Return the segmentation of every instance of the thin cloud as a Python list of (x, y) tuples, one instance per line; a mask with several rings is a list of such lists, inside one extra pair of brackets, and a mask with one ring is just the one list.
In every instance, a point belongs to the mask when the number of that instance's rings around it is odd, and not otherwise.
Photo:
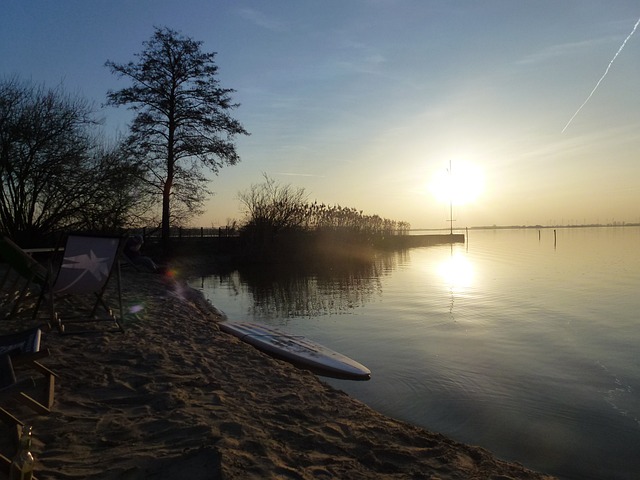
[(557, 45), (553, 45), (544, 49), (543, 50), (526, 56), (515, 63), (519, 65), (532, 65), (547, 62), (552, 59), (575, 55), (579, 51), (589, 50), (598, 45), (607, 44), (611, 42), (611, 37), (606, 38), (594, 39), (577, 42), (570, 42)]
[(286, 176), (307, 177), (312, 177), (325, 178), (325, 176), (323, 175), (309, 174), (304, 173), (284, 172), (279, 172), (275, 174), (277, 175)]
[(249, 8), (243, 8), (238, 10), (238, 14), (243, 18), (253, 23), (258, 26), (274, 32), (282, 32), (287, 30), (286, 24), (274, 17), (268, 15), (255, 9)]

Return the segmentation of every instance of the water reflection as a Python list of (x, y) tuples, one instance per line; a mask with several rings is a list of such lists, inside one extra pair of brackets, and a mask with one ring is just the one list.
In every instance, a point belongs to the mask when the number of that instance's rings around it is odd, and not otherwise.
[(459, 252), (452, 252), (451, 255), (439, 263), (437, 267), (437, 271), (447, 288), (453, 293), (458, 293), (472, 286), (474, 278), (474, 269), (472, 264), (467, 257)]
[(242, 313), (251, 317), (287, 323), (287, 318), (298, 317), (315, 317), (328, 314), (339, 314), (364, 305), (382, 294), (382, 277), (389, 275), (400, 264), (409, 263), (408, 251), (380, 252), (366, 256), (333, 262), (316, 263), (312, 265), (297, 263), (262, 266), (244, 266), (236, 270), (220, 272), (200, 279), (200, 288), (215, 296), (215, 289), (220, 288), (224, 289), (233, 296), (248, 296), (251, 300)]
[[(374, 372), (371, 382), (328, 381), (377, 410), (451, 436), (457, 440), (489, 448), (499, 456), (568, 479), (631, 479), (639, 470), (640, 366), (637, 353), (640, 342), (640, 298), (636, 292), (640, 281), (640, 227), (558, 230), (558, 249), (554, 250), (554, 231), (518, 230), (475, 231), (467, 245), (425, 247), (349, 265), (303, 266), (230, 271), (206, 279), (216, 292), (206, 297), (236, 320), (245, 320), (248, 310), (270, 310), (273, 318), (280, 312), (304, 311), (299, 321), (283, 316), (291, 329), (366, 364)], [(352, 314), (308, 320), (309, 309)], [(322, 288), (329, 292), (331, 299), (319, 300)], [(306, 271), (313, 277), (303, 280)], [(276, 325), (280, 319), (265, 322)]]

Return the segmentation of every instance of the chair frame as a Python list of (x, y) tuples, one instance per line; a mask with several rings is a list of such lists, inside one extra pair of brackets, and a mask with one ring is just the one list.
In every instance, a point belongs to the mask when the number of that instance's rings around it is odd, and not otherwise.
[[(17, 314), (22, 303), (31, 285), (35, 283), (42, 288), (46, 286), (48, 279), (48, 273), (46, 268), (30, 256), (26, 251), (22, 249), (7, 237), (3, 235), (0, 238), (0, 257), (5, 257), (7, 268), (0, 282), (0, 291), (10, 282), (10, 286), (6, 290), (6, 296), (0, 303), (0, 307), (4, 307), (8, 305), (13, 304), (7, 318), (12, 318)], [(14, 279), (11, 281), (12, 272), (16, 274)], [(20, 286), (21, 281), (25, 282)]]
[[(16, 382), (11, 355), (7, 353), (0, 354), (0, 367), (7, 369), (10, 373), (12, 383), (0, 387), (0, 401), (4, 403), (5, 400), (14, 399), (39, 413), (49, 413), (50, 409), (45, 409), (45, 407), (21, 390), (36, 384), (30, 377)], [(13, 431), (13, 441), (17, 445), (23, 432), (24, 423), (7, 410), (0, 404), (0, 421), (8, 425)], [(0, 464), (7, 472), (11, 462), (6, 456), (0, 454)]]
[[(49, 350), (40, 348), (41, 331), (40, 328), (33, 328), (12, 334), (0, 336), (0, 357), (7, 354), (9, 359), (12, 371), (14, 366), (18, 367), (23, 366), (27, 368), (35, 370), (45, 378), (45, 398), (44, 402), (40, 402), (23, 393), (18, 394), (19, 400), (33, 410), (39, 413), (45, 414), (49, 413), (54, 402), (55, 384), (55, 380), (58, 375), (38, 361), (41, 359), (49, 356)], [(31, 378), (31, 384), (35, 382)]]
[[(53, 270), (50, 263), (47, 286), (42, 291), (35, 307), (33, 318), (37, 317), (42, 302), (46, 299), (49, 307), (49, 326), (57, 328), (59, 332), (64, 334), (75, 333), (89, 333), (92, 331), (86, 330), (67, 331), (65, 324), (83, 324), (110, 321), (115, 324), (115, 330), (124, 333), (124, 329), (121, 323), (124, 313), (122, 302), (122, 295), (120, 261), (124, 244), (123, 236), (84, 234), (86, 233), (72, 233), (66, 236), (65, 247), (62, 254), (63, 260), (54, 277)], [(98, 291), (92, 292), (96, 298), (92, 308), (87, 315), (73, 317), (63, 320), (56, 310), (56, 297), (64, 299), (74, 295), (80, 295), (72, 292), (68, 294), (56, 292), (57, 282), (63, 267), (70, 238), (105, 239), (113, 240), (118, 242), (106, 279)], [(110, 281), (115, 276), (116, 278), (118, 316), (106, 303), (103, 298)], [(99, 317), (97, 313), (100, 306), (105, 310), (106, 317)]]

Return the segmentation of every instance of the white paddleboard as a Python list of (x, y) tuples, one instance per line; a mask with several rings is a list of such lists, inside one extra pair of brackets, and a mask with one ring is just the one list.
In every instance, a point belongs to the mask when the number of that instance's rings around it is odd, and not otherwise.
[(368, 368), (348, 357), (310, 340), (302, 336), (295, 336), (267, 326), (250, 323), (234, 323), (225, 321), (219, 324), (221, 330), (237, 337), (243, 341), (265, 352), (291, 362), (301, 367), (309, 369), (321, 375), (340, 378), (360, 380), (366, 380), (370, 378), (371, 372)]

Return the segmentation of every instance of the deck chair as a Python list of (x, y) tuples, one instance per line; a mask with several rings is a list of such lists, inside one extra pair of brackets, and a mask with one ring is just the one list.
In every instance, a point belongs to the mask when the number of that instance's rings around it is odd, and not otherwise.
[[(20, 402), (32, 408), (39, 403), (23, 391), (32, 387), (35, 382), (29, 378), (17, 381), (10, 355), (6, 353), (0, 355), (0, 421), (6, 424), (12, 430), (13, 442), (17, 447), (25, 426), (23, 422), (16, 417), (5, 408), (12, 399), (16, 399)], [(0, 470), (4, 470), (8, 475), (11, 462), (9, 458), (0, 453)], [(36, 407), (35, 411), (40, 411)]]
[(23, 367), (27, 369), (34, 370), (44, 377), (44, 402), (36, 401), (32, 398), (28, 398), (27, 405), (38, 413), (49, 413), (54, 401), (55, 384), (56, 374), (44, 365), (40, 363), (41, 359), (49, 356), (49, 349), (41, 349), (41, 332), (40, 328), (34, 328), (11, 334), (0, 336), (0, 355), (8, 355), (13, 366), (18, 368)]
[(38, 413), (48, 413), (51, 411), (32, 397), (23, 391), (35, 387), (37, 383), (31, 378), (26, 378), (18, 381), (15, 372), (13, 363), (10, 355), (5, 353), (0, 356), (0, 402), (5, 401), (9, 398), (15, 398)]
[(23, 389), (32, 387), (35, 383), (30, 379), (25, 379), (19, 382), (17, 381), (11, 360), (9, 354), (2, 354), (0, 357), (0, 421), (6, 424), (13, 429), (14, 441), (18, 439), (21, 433), (21, 429), (25, 424), (6, 409), (8, 400), (18, 395)]
[(10, 334), (0, 335), (0, 354), (8, 353), (29, 354), (40, 352), (40, 346), (42, 334), (40, 328), (34, 328), (23, 331)]
[[(120, 322), (123, 316), (120, 270), (118, 261), (123, 243), (121, 237), (72, 234), (67, 236), (61, 263), (56, 274), (50, 273), (48, 282), (41, 294), (34, 311), (34, 319), (37, 315), (43, 302), (48, 304), (49, 325), (57, 327), (61, 333), (85, 333), (89, 331), (67, 330), (66, 325), (93, 322), (111, 322), (117, 331), (125, 332)], [(116, 292), (117, 314), (106, 302), (105, 293), (112, 277), (115, 277), (117, 291)], [(60, 309), (63, 303), (66, 309)]]
[[(49, 413), (53, 404), (56, 374), (40, 363), (38, 360), (49, 355), (49, 350), (41, 348), (41, 331), (38, 327), (20, 332), (0, 336), (0, 421), (8, 425), (12, 430), (14, 443), (17, 444), (22, 434), (24, 423), (15, 416), (8, 410), (10, 402), (16, 402), (29, 408), (39, 414), (45, 414)], [(38, 390), (39, 380), (29, 377), (17, 380), (16, 371), (23, 366), (28, 369), (34, 369), (43, 375), (45, 384), (44, 393), (44, 400), (39, 400), (40, 396), (33, 396), (31, 392), (42, 394), (42, 390)], [(7, 464), (7, 458), (0, 454), (0, 464)]]
[(0, 236), (0, 258), (5, 264), (5, 271), (0, 282), (0, 310), (8, 312), (5, 316), (12, 317), (16, 315), (23, 306), (23, 302), (30, 288), (35, 285), (40, 289), (44, 288), (47, 282), (47, 278), (48, 272), (45, 266), (39, 263), (13, 242), (5, 236)]

